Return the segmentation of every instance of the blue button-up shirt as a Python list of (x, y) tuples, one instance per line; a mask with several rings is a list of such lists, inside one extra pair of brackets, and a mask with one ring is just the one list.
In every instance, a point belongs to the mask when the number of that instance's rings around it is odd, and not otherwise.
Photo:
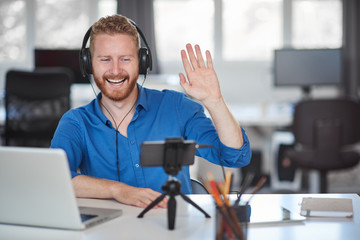
[[(198, 144), (209, 144), (220, 150), (221, 160), (224, 166), (235, 167), (241, 167), (247, 165), (250, 161), (251, 153), (248, 139), (243, 129), (244, 145), (239, 149), (229, 148), (221, 143), (211, 120), (205, 115), (203, 107), (198, 103), (188, 98), (185, 94), (169, 90), (161, 91), (143, 88), (141, 89), (134, 115), (127, 129), (127, 137), (121, 135), (103, 113), (100, 108), (99, 101), (101, 94), (88, 105), (70, 110), (64, 114), (58, 125), (51, 144), (51, 148), (61, 148), (66, 151), (71, 171), (72, 177), (83, 174), (99, 178), (103, 178), (117, 181), (120, 176), (120, 181), (132, 186), (148, 188), (161, 192), (161, 186), (168, 180), (168, 176), (162, 167), (140, 167), (140, 146), (143, 141), (163, 141), (167, 138), (181, 137), (188, 140), (194, 140)], [(176, 177), (182, 184), (182, 193), (192, 193), (190, 180), (189, 167), (185, 165)], [(217, 152), (211, 149), (198, 149), (196, 155), (200, 156), (215, 164), (219, 164)], [(119, 175), (117, 169), (117, 151), (118, 149)]]

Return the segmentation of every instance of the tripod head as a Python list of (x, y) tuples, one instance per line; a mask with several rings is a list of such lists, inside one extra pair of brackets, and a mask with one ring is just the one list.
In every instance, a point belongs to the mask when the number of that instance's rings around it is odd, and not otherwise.
[(184, 151), (185, 144), (183, 139), (181, 138), (166, 138), (165, 141), (164, 156), (163, 163), (163, 167), (166, 173), (173, 176), (177, 175), (183, 165)]

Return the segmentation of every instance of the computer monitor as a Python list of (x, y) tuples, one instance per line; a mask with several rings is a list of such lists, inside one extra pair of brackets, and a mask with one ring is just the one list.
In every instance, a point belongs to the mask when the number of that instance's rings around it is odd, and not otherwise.
[(35, 49), (34, 55), (35, 57), (35, 68), (42, 67), (66, 67), (72, 70), (74, 74), (75, 79), (74, 80), (75, 83), (89, 83), (89, 80), (85, 77), (83, 77), (80, 70), (79, 59), (79, 55), (80, 49)]
[(293, 86), (300, 87), (305, 91), (309, 91), (312, 86), (321, 86), (340, 85), (342, 78), (342, 56), (341, 49), (279, 49), (275, 51), (274, 59), (275, 86)]

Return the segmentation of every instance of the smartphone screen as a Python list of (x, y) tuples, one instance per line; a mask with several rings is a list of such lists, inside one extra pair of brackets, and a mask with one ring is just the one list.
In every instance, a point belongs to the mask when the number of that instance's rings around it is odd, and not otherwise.
[[(195, 145), (196, 145), (195, 141), (187, 140), (169, 139), (171, 141), (145, 141), (141, 144), (140, 157), (140, 162), (141, 166), (164, 166), (165, 161), (173, 162), (174, 158), (182, 166), (195, 164), (194, 163), (195, 154), (196, 150)], [(172, 159), (166, 159), (165, 155), (166, 157)]]

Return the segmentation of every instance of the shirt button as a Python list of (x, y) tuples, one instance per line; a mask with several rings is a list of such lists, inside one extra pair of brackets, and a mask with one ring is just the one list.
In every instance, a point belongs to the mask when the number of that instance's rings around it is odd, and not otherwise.
[(139, 164), (135, 164), (135, 167), (139, 167)]
[(129, 143), (134, 144), (135, 142), (133, 140)]

